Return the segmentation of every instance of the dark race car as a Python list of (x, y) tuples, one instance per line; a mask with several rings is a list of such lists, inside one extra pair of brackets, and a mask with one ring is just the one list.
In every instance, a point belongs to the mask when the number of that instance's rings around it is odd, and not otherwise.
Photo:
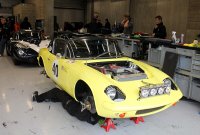
[(13, 34), (13, 35), (7, 43), (6, 47), (7, 55), (12, 57), (14, 64), (17, 65), (23, 62), (24, 63), (37, 63), (37, 59), (38, 53), (41, 48), (45, 48), (49, 45), (50, 41), (51, 40), (45, 39), (44, 41), (41, 35), (40, 31), (27, 30), (23, 30), (18, 32), (17, 32)]

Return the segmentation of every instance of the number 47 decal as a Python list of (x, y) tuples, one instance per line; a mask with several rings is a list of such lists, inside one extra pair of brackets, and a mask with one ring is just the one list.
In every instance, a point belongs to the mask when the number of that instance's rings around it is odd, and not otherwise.
[(55, 77), (58, 77), (58, 64), (54, 63), (52, 69), (53, 73)]

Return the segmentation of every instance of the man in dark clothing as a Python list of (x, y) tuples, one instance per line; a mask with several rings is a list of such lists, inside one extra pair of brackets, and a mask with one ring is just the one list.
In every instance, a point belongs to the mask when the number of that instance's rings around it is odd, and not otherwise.
[(21, 29), (31, 29), (31, 25), (28, 21), (28, 17), (25, 17), (23, 21), (20, 26)]
[(97, 19), (95, 18), (93, 18), (91, 22), (91, 24), (90, 22), (87, 26), (87, 30), (89, 34), (90, 33), (95, 34), (99, 32), (98, 29), (99, 27), (98, 26)]
[[(162, 21), (162, 17), (160, 16), (156, 16), (155, 19), (156, 26), (154, 27), (152, 36), (155, 38), (160, 38), (165, 39), (167, 35), (166, 28), (163, 23)], [(149, 55), (146, 53), (148, 53), (147, 49), (148, 50), (149, 41), (144, 40), (142, 43), (142, 51), (143, 57), (145, 57), (146, 57), (146, 58), (143, 59), (146, 59), (147, 58), (146, 56)], [(156, 44), (151, 43), (151, 46), (152, 48), (156, 48), (160, 45)]]
[(162, 17), (160, 16), (156, 16), (155, 19), (156, 25), (153, 30), (153, 36), (156, 38), (162, 38), (162, 39), (166, 38), (167, 35), (166, 28), (162, 21)]
[(9, 29), (6, 23), (6, 20), (3, 16), (0, 21), (0, 57), (3, 56), (4, 51), (6, 42), (9, 37)]
[(93, 114), (88, 110), (81, 105), (80, 103), (76, 101), (69, 95), (64, 91), (58, 89), (58, 88), (54, 88), (42, 94), (38, 95), (38, 93), (36, 90), (33, 94), (33, 101), (37, 101), (39, 103), (44, 101), (61, 102), (64, 109), (71, 115), (77, 118), (82, 121), (85, 121), (93, 125), (97, 123), (100, 118), (97, 114), (98, 113)]
[(103, 26), (100, 19), (98, 19), (97, 22), (99, 32), (100, 32)]
[(70, 31), (74, 31), (74, 27), (68, 22), (65, 22), (64, 25), (64, 31), (68, 31), (66, 30)]
[(105, 26), (104, 27), (109, 30), (111, 29), (111, 27), (110, 23), (108, 19), (105, 19)]

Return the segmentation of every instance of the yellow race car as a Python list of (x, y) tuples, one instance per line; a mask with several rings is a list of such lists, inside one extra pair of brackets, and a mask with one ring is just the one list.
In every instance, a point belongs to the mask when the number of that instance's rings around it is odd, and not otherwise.
[(62, 89), (83, 105), (83, 109), (87, 109), (92, 113), (96, 113), (100, 116), (108, 118), (126, 118), (150, 115), (164, 110), (176, 103), (182, 96), (181, 91), (170, 77), (161, 71), (142, 62), (123, 56), (115, 40), (91, 35), (70, 34), (61, 38), (58, 37), (51, 42), (48, 48), (41, 49), (39, 53), (38, 60), (40, 66), (44, 66), (47, 76), (51, 79)]

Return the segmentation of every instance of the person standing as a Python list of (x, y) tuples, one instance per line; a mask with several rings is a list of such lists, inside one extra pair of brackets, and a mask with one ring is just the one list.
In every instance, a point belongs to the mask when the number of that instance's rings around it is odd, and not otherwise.
[(105, 26), (104, 27), (109, 30), (111, 29), (111, 27), (110, 23), (108, 19), (105, 19)]
[(7, 40), (9, 36), (9, 29), (6, 23), (6, 20), (3, 16), (0, 21), (0, 57), (3, 56), (5, 48), (5, 45)]
[(133, 25), (131, 21), (131, 19), (129, 15), (124, 15), (124, 18), (122, 22), (121, 21), (121, 25), (122, 25), (124, 30), (123, 31), (124, 34), (132, 34), (133, 29)]
[(97, 19), (95, 18), (93, 18), (91, 22), (92, 23), (90, 23), (86, 26), (88, 31), (88, 33), (94, 34), (98, 33), (98, 26)]
[(21, 29), (31, 29), (31, 25), (29, 21), (28, 22), (28, 17), (25, 17), (23, 21), (20, 26)]
[(156, 16), (155, 18), (155, 22), (156, 24), (153, 30), (153, 36), (156, 38), (160, 38), (165, 39), (167, 35), (166, 28), (162, 21), (162, 17), (160, 16)]

